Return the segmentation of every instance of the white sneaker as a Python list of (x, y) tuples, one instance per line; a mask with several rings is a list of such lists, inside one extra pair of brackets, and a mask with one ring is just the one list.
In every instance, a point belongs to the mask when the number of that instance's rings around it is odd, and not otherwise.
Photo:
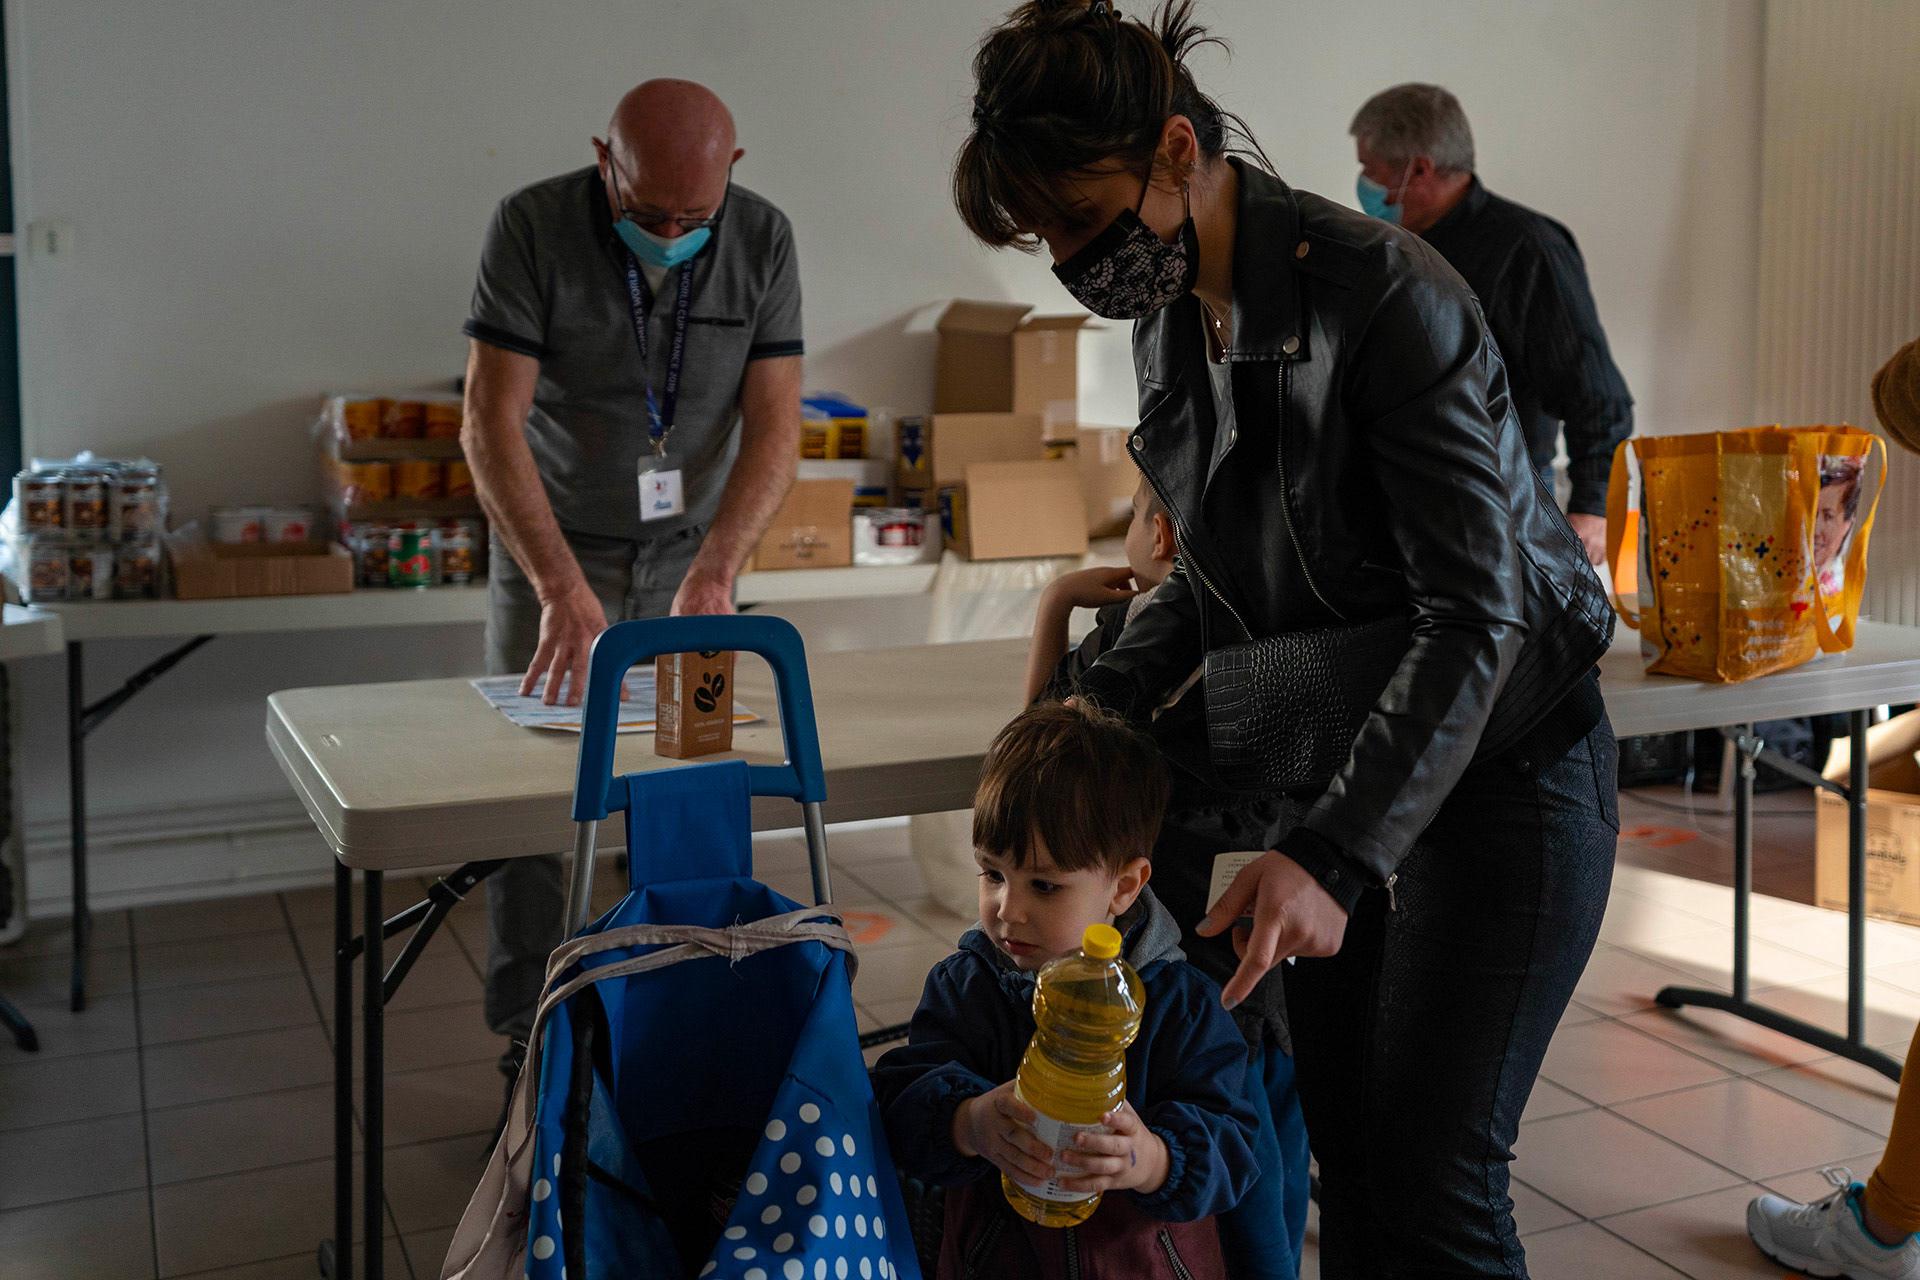
[(1755, 1198), (1747, 1208), (1747, 1228), (1754, 1243), (1771, 1261), (1815, 1277), (1843, 1277), (1847, 1280), (1920, 1280), (1920, 1236), (1910, 1236), (1897, 1245), (1883, 1245), (1864, 1228), (1859, 1199), (1864, 1188), (1846, 1168), (1830, 1167), (1821, 1171), (1836, 1190), (1817, 1202), (1803, 1204), (1770, 1194)]

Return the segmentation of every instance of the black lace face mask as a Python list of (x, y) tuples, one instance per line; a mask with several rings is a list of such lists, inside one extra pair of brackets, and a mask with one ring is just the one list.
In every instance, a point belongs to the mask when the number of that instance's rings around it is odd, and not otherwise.
[[(1184, 183), (1181, 191), (1188, 213), (1173, 244), (1164, 243), (1140, 218), (1136, 209), (1123, 210), (1102, 232), (1064, 262), (1053, 267), (1054, 274), (1078, 302), (1099, 317), (1114, 319), (1139, 319), (1171, 303), (1190, 291), (1199, 272), (1197, 236)], [(1143, 185), (1141, 205), (1148, 188)]]

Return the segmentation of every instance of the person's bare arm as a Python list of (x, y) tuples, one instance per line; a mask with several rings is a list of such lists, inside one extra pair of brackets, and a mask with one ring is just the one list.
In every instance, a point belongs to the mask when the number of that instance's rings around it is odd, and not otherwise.
[(673, 615), (724, 614), (733, 612), (732, 591), (739, 569), (767, 527), (794, 482), (798, 459), (803, 358), (799, 356), (782, 356), (749, 361), (741, 387), (741, 443), (713, 522), (672, 604)]
[(539, 645), (520, 692), (531, 693), (547, 672), (554, 674), (545, 686), (545, 701), (555, 703), (565, 683), (568, 702), (578, 704), (584, 691), (591, 645), (606, 624), (605, 611), (591, 590), (557, 523), (524, 433), (539, 369), (537, 359), (471, 339), (461, 441), (484, 511), (514, 559), (531, 580), (542, 609)]

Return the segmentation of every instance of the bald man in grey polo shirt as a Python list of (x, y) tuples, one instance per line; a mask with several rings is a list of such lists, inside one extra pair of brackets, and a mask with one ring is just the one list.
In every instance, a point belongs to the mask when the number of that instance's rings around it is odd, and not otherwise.
[[(487, 231), (466, 334), (470, 340), (463, 444), (494, 532), (486, 663), (493, 674), (526, 671), (523, 692), (542, 691), (548, 702), (581, 700), (592, 641), (613, 620), (667, 615), (731, 613), (735, 576), (793, 481), (798, 455), (802, 351), (798, 271), (789, 222), (775, 206), (729, 180), (740, 151), (729, 111), (712, 92), (691, 82), (655, 79), (628, 92), (614, 112), (606, 140), (593, 139), (598, 164), (532, 185), (502, 200)], [(550, 951), (561, 939), (565, 887), (558, 857), (515, 858), (487, 882), (490, 935), (484, 1013), (495, 1032), (524, 1040)]]

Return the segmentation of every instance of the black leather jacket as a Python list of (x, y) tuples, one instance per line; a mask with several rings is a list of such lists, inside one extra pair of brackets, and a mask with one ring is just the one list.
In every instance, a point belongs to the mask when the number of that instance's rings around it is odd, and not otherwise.
[(1385, 884), (1471, 762), (1513, 745), (1587, 675), (1612, 637), (1613, 613), (1570, 528), (1537, 479), (1510, 400), (1504, 369), (1476, 300), (1459, 276), (1421, 239), (1240, 164), (1231, 351), (1236, 428), (1217, 434), (1199, 301), (1190, 295), (1138, 323), (1132, 342), (1141, 398), (1133, 456), (1175, 518), (1180, 567), (1081, 681), (1086, 694), (1136, 718), (1192, 672), (1206, 650), (1286, 630), (1359, 623), (1402, 613), (1412, 622), (1412, 645), (1357, 738), (1345, 768), (1312, 804), (1299, 828), (1272, 832), (1270, 841), (1328, 880), (1304, 853), (1340, 859), (1366, 883)]

